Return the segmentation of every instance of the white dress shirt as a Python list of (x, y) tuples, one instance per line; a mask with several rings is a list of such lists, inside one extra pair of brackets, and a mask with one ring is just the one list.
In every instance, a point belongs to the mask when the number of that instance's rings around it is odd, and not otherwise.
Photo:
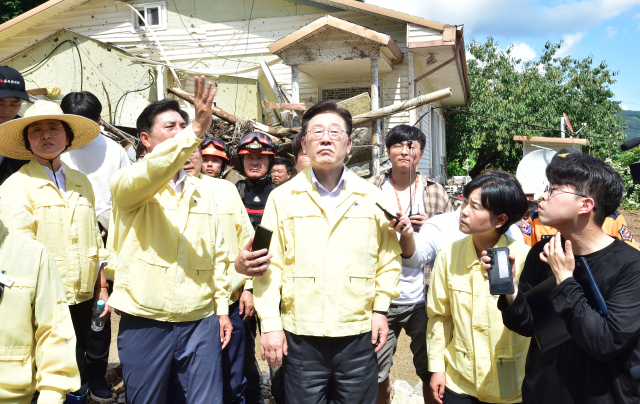
[(337, 199), (341, 192), (346, 187), (346, 168), (343, 167), (342, 175), (336, 187), (330, 191), (327, 189), (320, 183), (315, 175), (313, 168), (311, 168), (311, 174), (313, 186), (318, 190), (323, 205), (322, 208), (326, 213), (330, 223), (333, 224), (333, 219), (336, 207), (337, 207)]
[[(411, 268), (422, 268), (427, 263), (432, 267), (438, 252), (442, 246), (458, 241), (468, 236), (468, 235), (459, 230), (460, 215), (461, 207), (455, 211), (436, 215), (425, 222), (418, 233), (414, 233), (416, 245), (416, 251), (411, 257), (402, 259), (402, 265)], [(519, 242), (524, 243), (524, 238), (520, 229), (514, 223), (505, 234)]]
[(58, 188), (64, 195), (66, 192), (66, 179), (64, 174), (65, 172), (65, 164), (61, 164), (59, 169), (55, 173), (55, 179), (54, 176), (54, 172), (48, 166), (43, 166), (44, 169), (55, 185), (57, 183)]
[(182, 168), (178, 173), (178, 180), (176, 181), (175, 182), (173, 178), (169, 181), (169, 185), (173, 188), (177, 195), (178, 195), (182, 194), (184, 187), (184, 183), (186, 179), (186, 174)]

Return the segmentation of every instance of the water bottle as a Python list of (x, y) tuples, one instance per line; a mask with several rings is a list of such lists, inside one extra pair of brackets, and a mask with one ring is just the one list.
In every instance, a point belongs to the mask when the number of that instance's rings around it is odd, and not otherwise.
[(104, 327), (104, 318), (100, 318), (100, 316), (103, 312), (104, 310), (105, 302), (102, 300), (98, 300), (96, 309), (94, 311), (92, 317), (91, 325), (91, 329), (94, 331), (102, 331)]

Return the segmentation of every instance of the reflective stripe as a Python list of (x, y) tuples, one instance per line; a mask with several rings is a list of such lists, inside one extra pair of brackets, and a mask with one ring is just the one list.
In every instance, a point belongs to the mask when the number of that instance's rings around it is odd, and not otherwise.
[(251, 209), (247, 207), (245, 207), (247, 213), (252, 214), (262, 214), (264, 213), (264, 209)]

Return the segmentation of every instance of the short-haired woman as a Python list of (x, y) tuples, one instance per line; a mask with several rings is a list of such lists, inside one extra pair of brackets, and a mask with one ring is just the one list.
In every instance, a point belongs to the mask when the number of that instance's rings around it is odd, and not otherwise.
[(529, 247), (504, 234), (511, 225), (521, 219), (527, 209), (527, 200), (521, 188), (512, 180), (493, 175), (477, 177), (464, 187), (464, 198), (460, 218), (460, 230), (470, 236), (442, 248), (436, 259), (428, 292), (427, 312), (429, 319), (427, 330), (427, 342), (429, 361), (429, 370), (433, 373), (430, 384), (436, 401), (447, 404), (516, 403), (522, 402), (521, 390), (529, 339), (510, 331), (503, 325), (501, 312), (497, 307), (498, 296), (490, 295), (489, 281), (484, 278), (485, 268), (482, 260), (487, 248), (508, 246), (510, 265), (515, 265), (518, 276), (522, 270)]
[[(83, 372), (86, 347), (86, 336), (90, 328), (93, 310), (98, 300), (108, 301), (107, 285), (103, 269), (105, 262), (99, 260), (107, 257), (106, 250), (102, 249), (102, 242), (94, 209), (94, 194), (88, 178), (84, 174), (66, 167), (60, 160), (61, 154), (89, 143), (100, 134), (99, 124), (83, 117), (74, 115), (65, 115), (56, 103), (45, 101), (38, 101), (27, 110), (24, 118), (10, 121), (0, 126), (0, 154), (12, 158), (31, 161), (7, 179), (0, 189), (0, 217), (11, 233), (23, 234), (43, 244), (53, 255), (62, 279), (77, 340), (76, 357), (83, 384), (85, 383)], [(109, 306), (105, 305), (102, 317), (109, 315)]]

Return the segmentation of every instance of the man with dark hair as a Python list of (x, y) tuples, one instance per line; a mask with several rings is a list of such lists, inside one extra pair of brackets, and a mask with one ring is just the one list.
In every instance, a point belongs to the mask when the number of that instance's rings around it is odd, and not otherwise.
[[(127, 401), (131, 403), (165, 403), (170, 400), (192, 403), (222, 403), (221, 352), (229, 342), (232, 329), (228, 314), (229, 286), (228, 255), (218, 217), (218, 210), (211, 190), (198, 179), (187, 175), (181, 167), (200, 143), (212, 120), (212, 105), (215, 94), (211, 83), (205, 84), (205, 76), (195, 78), (194, 94), (195, 118), (191, 125), (187, 125), (188, 117), (174, 100), (156, 101), (144, 109), (137, 122), (140, 139), (149, 152), (143, 160), (117, 172), (111, 179), (113, 199), (113, 228), (108, 239), (108, 249), (116, 254), (114, 288), (108, 304), (122, 312), (119, 329), (118, 344)], [(175, 398), (167, 388), (176, 384)]]
[(521, 188), (512, 180), (493, 175), (478, 177), (465, 186), (459, 228), (468, 237), (443, 247), (437, 256), (428, 293), (427, 309), (429, 320), (427, 331), (427, 342), (429, 369), (433, 374), (430, 382), (434, 399), (441, 404), (517, 403), (521, 401), (520, 385), (524, 376), (525, 354), (529, 339), (506, 329), (501, 320), (500, 312), (496, 306), (496, 300), (490, 293), (488, 282), (483, 279), (484, 265), (480, 258), (486, 255), (486, 248), (505, 247), (509, 248), (509, 258), (517, 276), (523, 268), (529, 247), (505, 235), (509, 227), (522, 218), (527, 208), (527, 199)]
[(271, 170), (271, 175), (273, 183), (277, 186), (281, 185), (287, 181), (291, 178), (294, 165), (289, 159), (280, 157), (274, 159)]
[[(635, 238), (631, 232), (623, 215), (617, 210), (610, 215), (606, 217), (602, 225), (603, 231), (612, 237), (618, 238), (633, 247), (640, 250)], [(525, 241), (528, 245), (532, 246), (539, 242), (544, 235), (552, 235), (556, 234), (556, 229), (552, 227), (541, 224), (538, 215), (538, 211), (536, 210), (531, 214), (523, 231)], [(570, 154), (581, 154), (581, 151), (571, 148), (562, 148), (554, 155), (553, 159)]]
[[(640, 386), (633, 376), (640, 363), (640, 252), (625, 243), (606, 234), (601, 228), (605, 219), (615, 211), (623, 197), (624, 183), (620, 175), (604, 162), (587, 155), (562, 153), (555, 156), (545, 170), (549, 184), (539, 204), (539, 217), (542, 224), (556, 228), (559, 232), (549, 241), (541, 241), (532, 247), (518, 281), (514, 279), (515, 292), (511, 295), (503, 295), (497, 300), (505, 326), (523, 336), (534, 337), (534, 303), (538, 309), (540, 305), (529, 300), (525, 293), (550, 278), (555, 286), (548, 296), (551, 313), (563, 321), (570, 338), (543, 353), (534, 339), (529, 347), (522, 390), (523, 403), (546, 403), (637, 404), (640, 399)], [(577, 260), (586, 261), (609, 312), (606, 317), (598, 313), (587, 299), (585, 291), (590, 286), (578, 282), (574, 276)]]
[[(112, 201), (109, 183), (112, 175), (121, 168), (130, 166), (130, 162), (125, 150), (118, 144), (101, 133), (97, 138), (85, 145), (62, 155), (61, 160), (65, 165), (86, 175), (93, 189), (95, 197), (95, 212), (103, 239), (106, 241)], [(97, 332), (90, 329), (87, 336), (87, 347), (85, 355), (85, 369), (89, 391), (93, 400), (97, 402), (112, 402), (112, 394), (105, 378), (108, 362), (109, 351), (111, 340), (111, 324), (110, 317), (106, 317), (103, 330)], [(96, 96), (88, 91), (68, 93), (61, 101), (61, 108), (64, 113), (82, 116), (91, 119), (99, 124), (101, 120), (102, 105)], [(109, 292), (112, 293), (112, 279), (108, 279)]]
[(301, 173), (304, 169), (310, 165), (310, 161), (308, 156), (302, 147), (302, 140), (303, 136), (301, 131), (294, 138), (292, 142), (292, 151), (294, 158), (296, 173)]
[[(25, 90), (25, 83), (21, 74), (16, 70), (8, 66), (0, 66), (0, 124), (1, 124), (20, 117), (19, 114), (23, 101), (29, 101), (29, 97)], [(19, 160), (13, 159), (0, 155), (0, 185), (9, 177), (30, 161), (28, 160)]]
[(323, 403), (330, 402), (375, 404), (377, 393), (377, 372), (376, 353), (385, 345), (388, 328), (386, 316), (391, 300), (398, 295), (398, 279), (400, 272), (400, 248), (395, 234), (384, 214), (375, 204), (387, 205), (381, 191), (349, 171), (344, 165), (344, 160), (351, 148), (352, 119), (350, 113), (332, 101), (323, 101), (306, 110), (302, 120), (303, 147), (311, 162), (311, 167), (271, 193), (264, 212), (263, 225), (274, 231), (269, 253), (274, 254), (265, 276), (254, 279), (255, 305), (262, 322), (261, 353), (271, 367), (281, 365), (284, 355), (284, 392), (288, 403)]
[[(384, 192), (388, 206), (393, 206), (392, 210), (409, 216), (416, 233), (420, 230), (425, 221), (441, 213), (451, 212), (453, 210), (446, 192), (442, 186), (416, 170), (424, 151), (426, 137), (419, 128), (406, 125), (398, 125), (391, 129), (386, 136), (387, 153), (392, 165), (391, 169), (368, 180)], [(378, 352), (378, 404), (390, 403), (391, 384), (388, 378), (397, 346), (397, 339), (402, 329), (410, 336), (413, 359), (417, 374), (423, 382), (423, 396), (427, 401), (430, 395), (429, 386), (430, 374), (428, 370), (426, 345), (424, 343), (426, 337), (427, 317), (425, 305), (425, 291), (428, 286), (430, 270), (428, 266), (421, 268), (411, 268), (403, 266), (400, 278), (400, 296), (392, 300), (388, 315), (389, 334), (386, 346)]]

